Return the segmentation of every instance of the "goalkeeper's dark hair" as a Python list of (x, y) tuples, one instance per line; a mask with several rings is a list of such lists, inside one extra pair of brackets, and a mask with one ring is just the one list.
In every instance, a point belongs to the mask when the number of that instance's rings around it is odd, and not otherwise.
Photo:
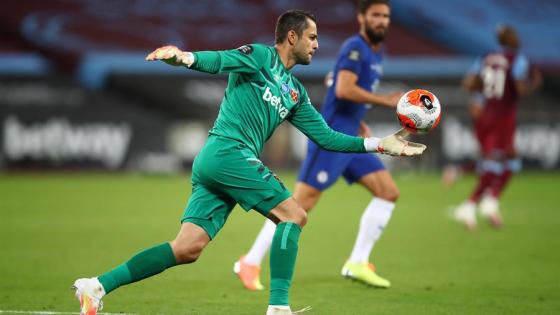
[(316, 23), (316, 17), (311, 13), (307, 11), (299, 10), (289, 10), (282, 14), (278, 19), (276, 24), (275, 35), (275, 43), (278, 44), (284, 42), (286, 39), (289, 31), (291, 30), (295, 31), (297, 35), (301, 37), (304, 31), (308, 26), (308, 19), (309, 19)]
[(357, 8), (359, 13), (364, 14), (368, 9), (371, 5), (382, 4), (386, 5), (390, 7), (390, 1), (388, 0), (358, 0), (357, 3)]

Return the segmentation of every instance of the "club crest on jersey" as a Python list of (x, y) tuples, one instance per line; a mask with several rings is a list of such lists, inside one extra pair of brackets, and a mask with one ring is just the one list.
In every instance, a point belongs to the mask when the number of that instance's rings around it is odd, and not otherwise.
[(281, 119), (283, 119), (288, 115), (289, 111), (282, 103), (282, 98), (278, 96), (272, 94), (272, 92), (268, 86), (267, 86), (263, 95), (262, 100), (270, 104), (273, 108), (275, 108), (279, 115)]
[(360, 57), (360, 52), (357, 50), (354, 50), (350, 51), (350, 52), (348, 56), (349, 59), (354, 61), (358, 61)]
[(248, 45), (243, 45), (236, 49), (240, 52), (246, 55), (250, 55), (253, 51), (253, 50), (252, 46)]
[(282, 94), (285, 94), (289, 92), (290, 90), (289, 86), (287, 85), (289, 84), (283, 83), (281, 85), (281, 90)]
[(294, 89), (291, 89), (290, 91), (290, 95), (293, 102), (296, 103), (298, 102), (299, 96), (298, 92)]

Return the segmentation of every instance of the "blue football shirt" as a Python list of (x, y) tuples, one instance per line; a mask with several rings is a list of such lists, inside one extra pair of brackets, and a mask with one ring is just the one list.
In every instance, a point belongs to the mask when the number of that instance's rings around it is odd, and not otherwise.
[[(357, 135), (360, 124), (370, 106), (369, 104), (360, 104), (336, 98), (335, 89), (338, 73), (342, 70), (347, 70), (356, 74), (358, 78), (357, 84), (366, 91), (376, 92), (382, 73), (382, 50), (374, 52), (361, 35), (355, 35), (346, 40), (341, 47), (333, 72), (333, 82), (328, 89), (322, 108), (321, 113), (328, 124), (332, 128), (340, 132), (351, 135)], [(319, 190), (323, 191), (335, 183), (340, 176), (344, 177), (348, 183), (354, 183), (367, 174), (379, 171), (385, 168), (380, 159), (375, 154), (352, 154), (326, 151), (321, 149), (313, 142), (309, 140), (307, 155), (300, 170), (298, 180), (312, 186)]]
[(333, 72), (333, 83), (328, 89), (321, 111), (322, 115), (330, 126), (336, 130), (351, 135), (357, 135), (360, 123), (370, 105), (368, 104), (359, 104), (337, 98), (335, 94), (335, 87), (339, 71), (346, 70), (353, 72), (358, 76), (357, 84), (362, 88), (368, 91), (376, 92), (380, 80), (383, 72), (382, 65), (382, 50), (375, 52), (371, 49), (365, 39), (360, 35), (355, 35), (346, 40), (341, 47), (337, 59)]

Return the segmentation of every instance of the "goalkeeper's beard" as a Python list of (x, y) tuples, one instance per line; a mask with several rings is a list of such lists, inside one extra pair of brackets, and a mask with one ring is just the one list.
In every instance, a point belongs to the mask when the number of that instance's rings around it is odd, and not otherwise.
[(295, 54), (295, 62), (296, 64), (305, 65), (309, 65), (311, 62), (311, 58), (309, 55), (305, 54), (306, 55)]

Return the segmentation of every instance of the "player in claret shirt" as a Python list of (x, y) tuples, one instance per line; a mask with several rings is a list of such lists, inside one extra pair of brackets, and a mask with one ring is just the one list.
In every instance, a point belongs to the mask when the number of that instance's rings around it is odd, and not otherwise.
[(297, 254), (300, 233), (307, 220), (306, 212), (297, 202), (283, 184), (259, 158), (264, 144), (279, 124), (287, 120), (324, 149), (342, 152), (383, 152), (387, 154), (411, 156), (421, 154), (425, 149), (425, 145), (407, 142), (399, 133), (383, 138), (351, 136), (332, 130), (310, 103), (306, 90), (290, 71), (297, 64), (309, 64), (319, 44), (315, 17), (307, 12), (295, 10), (282, 14), (277, 21), (275, 46), (257, 44), (245, 45), (233, 50), (217, 51), (185, 52), (173, 46), (164, 46), (149, 54), (146, 59), (150, 61), (160, 60), (172, 65), (208, 73), (229, 73), (228, 83), (218, 116), (205, 144), (195, 159), (192, 170), (192, 192), (181, 220), (182, 225), (176, 239), (146, 249), (115, 268), (97, 277), (75, 280), (76, 297), (80, 300), (82, 314), (94, 315), (101, 306), (101, 298), (121, 286), (153, 276), (173, 266), (195, 262), (203, 250), (224, 225), (234, 206), (238, 204), (247, 211), (253, 209), (277, 224), (272, 243), (270, 263), (271, 282), (269, 304), (266, 314), (291, 314), (288, 297)]
[(542, 80), (540, 73), (536, 70), (531, 73), (528, 60), (519, 50), (520, 43), (517, 33), (511, 26), (500, 26), (497, 31), (497, 39), (501, 47), (499, 50), (491, 52), (478, 59), (464, 78), (463, 85), (467, 90), (480, 93), (483, 98), (480, 103), (484, 104), (475, 122), (475, 133), (479, 143), (481, 158), (478, 164), (479, 177), (477, 185), (469, 198), (458, 207), (454, 213), (455, 219), (461, 222), (470, 230), (476, 229), (476, 208), (478, 204), (481, 215), (487, 218), (494, 227), (500, 227), (502, 223), (498, 200), (513, 173), (520, 171), (521, 167), (521, 161), (518, 157), (514, 146), (514, 138), (516, 127), (518, 99), (533, 92), (541, 86)]

